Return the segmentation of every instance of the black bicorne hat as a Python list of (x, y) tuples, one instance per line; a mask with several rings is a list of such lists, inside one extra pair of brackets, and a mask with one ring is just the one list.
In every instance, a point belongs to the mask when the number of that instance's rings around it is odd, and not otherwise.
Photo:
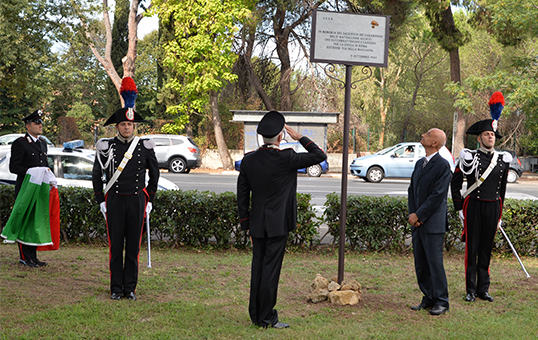
[(480, 135), (482, 132), (487, 131), (492, 131), (495, 133), (495, 137), (498, 139), (502, 138), (503, 136), (498, 133), (497, 130), (497, 121), (493, 119), (488, 119), (480, 121), (474, 123), (466, 132), (467, 134)]
[(104, 126), (115, 124), (117, 124), (123, 121), (140, 122), (144, 122), (144, 120), (133, 108), (129, 108), (125, 107), (116, 111), (105, 123)]
[(261, 135), (266, 138), (270, 138), (274, 137), (280, 133), (284, 128), (285, 122), (285, 118), (280, 112), (276, 111), (270, 111), (265, 114), (258, 125), (257, 129), (257, 133)]

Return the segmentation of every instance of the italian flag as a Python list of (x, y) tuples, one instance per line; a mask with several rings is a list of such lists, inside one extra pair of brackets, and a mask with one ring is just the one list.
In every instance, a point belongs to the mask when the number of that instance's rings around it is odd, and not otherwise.
[(60, 207), (58, 193), (56, 186), (56, 178), (51, 170), (46, 167), (36, 167), (28, 169), (22, 185), (15, 202), (11, 215), (0, 236), (4, 238), (4, 243), (10, 243), (17, 242), (28, 245), (34, 246), (38, 246), (38, 250), (55, 250), (59, 249), (60, 232)]

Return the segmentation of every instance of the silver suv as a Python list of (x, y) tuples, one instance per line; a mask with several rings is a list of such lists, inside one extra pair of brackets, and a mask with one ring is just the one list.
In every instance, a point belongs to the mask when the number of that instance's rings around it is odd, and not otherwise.
[(179, 173), (189, 173), (191, 169), (200, 167), (201, 163), (200, 149), (190, 138), (182, 135), (157, 134), (153, 135), (147, 135), (142, 137), (153, 139), (156, 145), (155, 150), (157, 160), (160, 168), (168, 168), (170, 172)]

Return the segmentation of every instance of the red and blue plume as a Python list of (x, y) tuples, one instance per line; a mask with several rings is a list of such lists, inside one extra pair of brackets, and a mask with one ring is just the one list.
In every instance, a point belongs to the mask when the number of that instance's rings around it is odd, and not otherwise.
[(498, 91), (494, 92), (489, 101), (490, 110), (491, 116), (493, 120), (498, 120), (500, 117), (505, 104), (505, 101), (502, 93)]
[(123, 77), (120, 89), (120, 93), (124, 101), (125, 107), (130, 108), (134, 108), (135, 104), (135, 100), (138, 92), (134, 81), (131, 77)]

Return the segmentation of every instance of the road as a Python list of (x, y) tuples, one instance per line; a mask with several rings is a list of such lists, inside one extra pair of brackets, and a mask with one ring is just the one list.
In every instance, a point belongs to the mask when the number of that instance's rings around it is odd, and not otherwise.
[[(232, 171), (217, 173), (204, 173), (194, 170), (188, 174), (176, 174), (165, 172), (160, 174), (175, 183), (180, 189), (185, 190), (212, 191), (219, 193), (230, 191), (235, 193), (238, 172)], [(369, 183), (357, 178), (348, 177), (348, 195), (388, 196), (407, 196), (407, 189), (409, 185), (409, 179), (385, 179), (380, 183)], [(341, 193), (341, 179), (339, 175), (332, 175), (328, 174), (318, 178), (313, 178), (301, 175), (298, 178), (298, 193), (311, 193), (313, 205), (320, 206), (324, 204), (326, 194), (335, 192)], [(507, 197), (519, 199), (538, 199), (538, 179), (527, 179), (525, 176), (515, 183), (508, 184), (507, 193)]]

